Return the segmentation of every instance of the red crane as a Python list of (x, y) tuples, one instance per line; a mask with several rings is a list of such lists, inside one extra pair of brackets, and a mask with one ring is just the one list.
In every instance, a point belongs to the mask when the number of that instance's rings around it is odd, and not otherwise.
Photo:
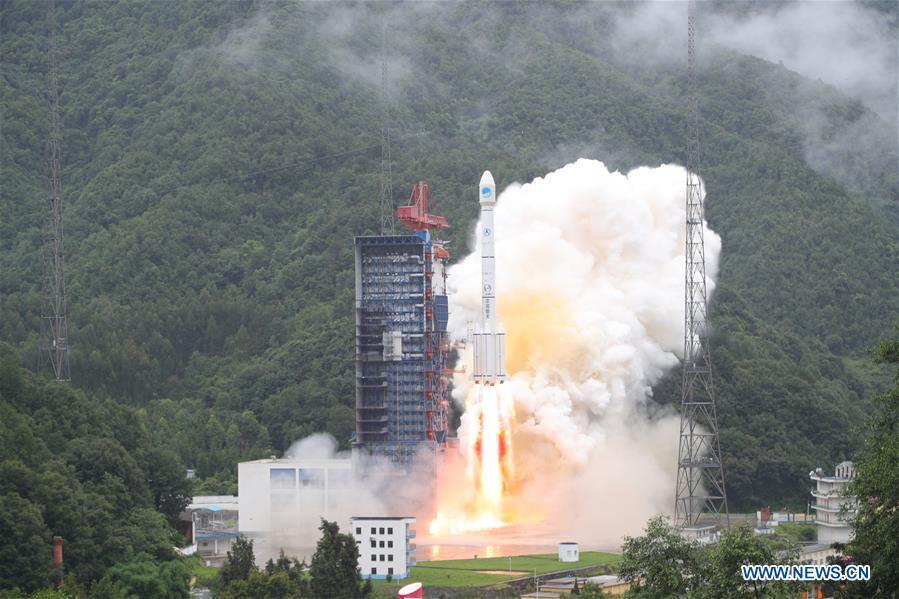
[(414, 231), (430, 230), (432, 228), (445, 228), (449, 226), (445, 217), (428, 213), (428, 200), (429, 186), (424, 182), (419, 182), (414, 184), (410, 200), (410, 205), (397, 208), (397, 217), (402, 223)]

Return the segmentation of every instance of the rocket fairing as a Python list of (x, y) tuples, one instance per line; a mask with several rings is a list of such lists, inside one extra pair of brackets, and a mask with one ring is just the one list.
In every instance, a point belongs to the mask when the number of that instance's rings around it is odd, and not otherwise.
[(487, 170), (482, 175), (478, 188), (478, 194), (481, 211), (480, 217), (482, 293), (482, 305), (480, 321), (476, 326), (473, 336), (474, 360), (473, 376), (475, 384), (492, 385), (504, 382), (506, 377), (504, 358), (504, 333), (501, 326), (497, 324), (495, 295), (495, 247), (494, 210), (496, 203), (495, 183), (491, 173)]

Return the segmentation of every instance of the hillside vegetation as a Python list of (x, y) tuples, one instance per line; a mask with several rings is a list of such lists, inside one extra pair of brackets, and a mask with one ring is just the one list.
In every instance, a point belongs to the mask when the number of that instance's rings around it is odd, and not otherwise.
[[(200, 489), (226, 491), (234, 484), (235, 460), (284, 450), (303, 435), (327, 429), (346, 446), (354, 429), (352, 236), (373, 233), (377, 221), (380, 15), (389, 5), (329, 3), (240, 2), (60, 2), (58, 12), (67, 264), (73, 385), (107, 406), (126, 405), (203, 480)], [(753, 57), (719, 52), (706, 57), (699, 76), (703, 174), (708, 184), (708, 220), (723, 239), (719, 286), (712, 305), (714, 357), (731, 508), (754, 509), (762, 504), (805, 506), (808, 469), (846, 459), (856, 446), (851, 427), (860, 422), (882, 373), (859, 365), (899, 311), (899, 225), (894, 217), (896, 173), (878, 166), (868, 177), (838, 180), (808, 162), (806, 133), (790, 107), (823, 106), (834, 129), (876, 116), (835, 90)], [(567, 3), (540, 5), (545, 18), (535, 21), (529, 4), (446, 3), (389, 10), (393, 182), (399, 204), (417, 179), (430, 182), (436, 212), (449, 217), (454, 256), (464, 255), (477, 209), (470, 188), (487, 165), (500, 182), (524, 181), (583, 154), (620, 169), (684, 160), (684, 79), (680, 70), (633, 70), (601, 47), (584, 44), (584, 31), (547, 27)], [(2, 184), (0, 188), (0, 338), (16, 347), (25, 367), (37, 369), (46, 195), (45, 138), (46, 5), (13, 0), (2, 4)], [(678, 396), (670, 379), (655, 391), (664, 404)], [(603, 31), (602, 12), (583, 28)]]

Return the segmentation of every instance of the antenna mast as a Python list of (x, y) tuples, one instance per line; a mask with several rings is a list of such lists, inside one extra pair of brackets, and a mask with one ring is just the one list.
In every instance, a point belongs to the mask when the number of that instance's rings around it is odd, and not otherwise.
[(54, 0), (50, 0), (48, 7), (49, 33), (48, 68), (48, 95), (50, 127), (49, 144), (50, 186), (49, 192), (50, 216), (49, 236), (50, 254), (47, 266), (48, 271), (47, 282), (47, 313), (43, 318), (46, 329), (46, 346), (55, 379), (59, 381), (70, 381), (64, 272), (63, 215), (60, 168), (60, 127), (58, 86), (56, 62), (56, 25)]
[(382, 60), (381, 67), (381, 123), (382, 127), (381, 142), (380, 175), (381, 180), (380, 189), (380, 235), (394, 234), (395, 224), (392, 183), (389, 126), (388, 83), (387, 36), (386, 18), (382, 16), (381, 45), (381, 56)]
[(675, 525), (682, 529), (722, 523), (722, 514), (729, 524), (729, 519), (712, 378), (709, 339), (703, 227), (704, 210), (700, 176), (699, 143), (699, 122), (696, 77), (696, 14), (695, 0), (690, 0), (688, 7), (688, 108), (686, 210), (685, 338), (683, 366), (680, 433), (675, 511)]

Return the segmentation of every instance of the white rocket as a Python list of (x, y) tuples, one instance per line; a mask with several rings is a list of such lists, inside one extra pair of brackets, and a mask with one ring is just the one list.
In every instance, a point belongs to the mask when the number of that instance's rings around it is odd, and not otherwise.
[(474, 361), (474, 380), (476, 384), (491, 385), (504, 382), (506, 377), (504, 358), (504, 333), (501, 326), (497, 324), (495, 294), (495, 253), (494, 208), (496, 204), (495, 182), (490, 172), (484, 171), (478, 187), (478, 193), (481, 210), (480, 224), (482, 263), (482, 308), (480, 321), (476, 326), (473, 335)]

